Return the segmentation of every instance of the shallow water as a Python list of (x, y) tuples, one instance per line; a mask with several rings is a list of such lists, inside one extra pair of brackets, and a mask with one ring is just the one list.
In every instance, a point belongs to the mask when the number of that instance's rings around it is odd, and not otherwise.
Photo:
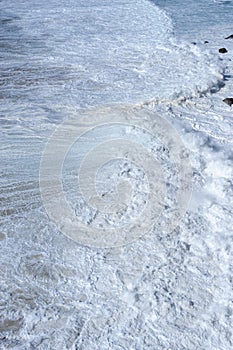
[[(88, 1), (54, 1), (37, 3), (33, 1), (0, 2), (1, 116), (1, 196), (0, 200), (1, 216), (0, 244), (2, 249), (0, 269), (0, 348), (5, 349), (161, 349), (231, 349), (232, 345), (232, 263), (232, 143), (232, 111), (222, 101), (232, 90), (232, 43), (223, 40), (230, 33), (232, 22), (232, 1), (185, 2), (155, 1), (172, 16), (172, 20), (151, 1)], [(118, 108), (125, 108), (130, 115), (133, 105), (138, 108), (163, 117), (176, 129), (189, 152), (193, 171), (193, 196), (187, 212), (172, 235), (157, 227), (131, 245), (109, 249), (93, 249), (79, 245), (62, 234), (48, 216), (43, 206), (39, 185), (39, 167), (42, 154), (49, 137), (60, 122), (77, 116), (77, 120), (87, 108), (106, 105), (111, 107), (114, 102)], [(166, 207), (173, 206), (175, 202), (172, 197), (176, 182), (177, 171), (173, 166), (170, 150), (132, 128), (121, 128), (116, 131), (107, 129), (84, 137), (79, 155), (107, 137), (116, 138), (123, 135), (128, 139), (136, 135), (157, 158), (167, 172), (167, 182), (170, 186)], [(97, 175), (102, 195), (110, 189), (110, 195), (114, 194), (110, 184), (126, 178), (135, 192), (132, 209), (137, 213), (148, 191), (143, 172), (130, 163), (118, 163)], [(94, 221), (95, 213), (75, 193), (76, 174), (71, 169), (77, 145), (67, 155), (64, 170), (67, 174), (63, 184), (67, 194), (84, 223)], [(104, 217), (102, 224), (114, 225), (120, 217)], [(219, 45), (226, 45), (229, 51), (226, 56), (218, 56)], [(126, 213), (121, 218), (129, 220), (134, 215)], [(223, 74), (228, 75), (228, 81), (224, 80)]]

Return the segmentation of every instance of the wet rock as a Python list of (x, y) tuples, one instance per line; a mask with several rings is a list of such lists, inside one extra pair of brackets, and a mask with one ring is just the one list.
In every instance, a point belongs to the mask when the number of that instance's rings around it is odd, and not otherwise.
[(233, 34), (229, 36), (224, 39), (233, 39)]
[(233, 98), (226, 98), (222, 101), (224, 102), (230, 106), (233, 104)]
[(219, 51), (219, 53), (227, 53), (228, 52), (226, 48), (220, 48)]

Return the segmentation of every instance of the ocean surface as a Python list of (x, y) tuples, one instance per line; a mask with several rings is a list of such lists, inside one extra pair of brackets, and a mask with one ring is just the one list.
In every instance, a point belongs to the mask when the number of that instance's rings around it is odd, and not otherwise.
[[(209, 0), (185, 1), (175, 0), (69, 0), (36, 1), (32, 0), (0, 0), (0, 152), (1, 156), (0, 191), (0, 349), (142, 350), (146, 349), (157, 350), (229, 350), (233, 348), (233, 199), (232, 159), (233, 121), (232, 108), (222, 100), (233, 96), (233, 39), (224, 39), (233, 33), (233, 1)], [(88, 228), (95, 230), (118, 227), (125, 235), (126, 246), (120, 240), (101, 248), (90, 239), (75, 239), (52, 219), (49, 210), (57, 207), (60, 198), (54, 189), (56, 177), (62, 176), (62, 187), (74, 215)], [(107, 196), (112, 210), (118, 181), (124, 181), (118, 191), (126, 207), (114, 213), (100, 215), (102, 204), (96, 209), (83, 199), (83, 195), (91, 196), (95, 192), (102, 197)], [(139, 217), (143, 218), (139, 225), (131, 227), (129, 241), (122, 227)], [(94, 186), (92, 166), (99, 166), (101, 157), (105, 163), (101, 170), (95, 173), (98, 186)], [(131, 154), (130, 143), (134, 138), (141, 149), (135, 147), (132, 161), (128, 160)], [(78, 130), (87, 133), (74, 142), (72, 131)], [(111, 148), (116, 140), (123, 139), (124, 147)], [(162, 212), (159, 224), (153, 219), (158, 209)], [(56, 175), (56, 166), (60, 161), (63, 167), (60, 175)], [(150, 200), (150, 212), (144, 210), (145, 203)], [(153, 156), (161, 166), (151, 166)], [(83, 176), (77, 186), (77, 170)], [(228, 49), (226, 54), (219, 54), (220, 47)], [(144, 165), (144, 170), (138, 168), (136, 159)], [(122, 123), (117, 127), (110, 124), (114, 120)], [(150, 224), (147, 234), (139, 232)], [(175, 221), (168, 221), (180, 209)], [(166, 196), (161, 192), (164, 185), (167, 190)], [(121, 161), (118, 151), (125, 155)], [(44, 190), (51, 192), (46, 198)], [(98, 128), (98, 121), (105, 125)], [(175, 198), (180, 189), (181, 197)], [(98, 148), (98, 142), (106, 146)], [(132, 192), (130, 199), (125, 195)], [(178, 158), (183, 166), (176, 163)], [(90, 155), (93, 148), (97, 151)], [(188, 166), (190, 161), (191, 177)]]

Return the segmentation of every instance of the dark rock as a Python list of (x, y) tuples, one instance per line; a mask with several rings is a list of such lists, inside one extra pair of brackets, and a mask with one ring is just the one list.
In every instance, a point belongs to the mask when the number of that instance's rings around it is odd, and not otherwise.
[(208, 40), (204, 41), (204, 44), (210, 43), (207, 41)]
[(219, 53), (227, 53), (228, 52), (226, 48), (220, 48), (219, 51)]
[(233, 39), (233, 34), (229, 36), (224, 39)]
[(230, 106), (232, 106), (233, 102), (233, 98), (226, 98), (222, 101), (224, 102)]

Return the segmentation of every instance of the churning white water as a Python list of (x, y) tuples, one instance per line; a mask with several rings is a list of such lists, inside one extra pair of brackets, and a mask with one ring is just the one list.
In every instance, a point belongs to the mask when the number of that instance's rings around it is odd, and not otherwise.
[[(233, 226), (232, 181), (232, 109), (221, 101), (231, 95), (233, 68), (232, 63), (233, 41), (223, 39), (232, 33), (232, 1), (159, 1), (135, 0), (45, 1), (1, 0), (0, 5), (0, 126), (1, 140), (0, 205), (1, 215), (0, 248), (0, 349), (52, 349), (117, 350), (232, 349), (232, 230)], [(190, 155), (193, 191), (191, 200), (186, 206), (187, 212), (172, 232), (167, 232), (160, 226), (152, 227), (149, 233), (127, 246), (100, 249), (83, 246), (65, 236), (45, 210), (40, 192), (39, 179), (40, 161), (49, 138), (61, 122), (72, 120), (78, 128), (97, 123), (99, 112), (111, 117), (116, 108), (141, 117), (141, 121), (148, 133), (133, 127), (96, 129), (83, 137), (79, 144), (72, 144), (65, 157), (63, 187), (66, 197), (72, 201), (75, 214), (88, 226), (99, 217), (76, 192), (77, 174), (71, 163), (81, 163), (75, 156), (81, 157), (100, 141), (122, 137), (135, 138), (143, 144), (162, 166), (166, 173), (165, 184), (168, 194), (165, 200), (158, 195), (165, 222), (173, 212), (180, 168), (172, 160), (172, 142), (155, 129), (165, 146), (149, 136), (156, 126), (148, 123), (147, 115), (164, 118), (177, 131), (166, 135), (176, 135), (178, 144), (182, 141)], [(101, 218), (99, 226), (114, 225), (117, 220), (128, 221), (137, 216), (147, 199), (148, 187), (145, 171), (138, 169), (134, 163), (119, 160), (114, 163), (106, 164), (96, 178), (102, 198), (108, 192), (114, 197), (113, 183), (123, 179), (127, 185), (120, 194), (124, 197), (130, 183), (134, 195), (132, 203), (122, 212)], [(60, 156), (62, 148), (72, 134), (60, 134), (51, 153), (50, 183), (57, 177), (52, 168)], [(78, 124), (83, 113), (91, 117), (89, 123)], [(229, 52), (224, 56), (218, 56), (218, 49), (225, 45)], [(188, 156), (182, 150), (178, 155), (185, 162)], [(160, 179), (155, 172), (154, 184), (156, 189)], [(100, 149), (96, 162), (102, 153), (110, 153)], [(89, 189), (89, 178), (84, 185)], [(148, 161), (141, 152), (142, 161)], [(183, 180), (185, 191), (188, 184)]]

